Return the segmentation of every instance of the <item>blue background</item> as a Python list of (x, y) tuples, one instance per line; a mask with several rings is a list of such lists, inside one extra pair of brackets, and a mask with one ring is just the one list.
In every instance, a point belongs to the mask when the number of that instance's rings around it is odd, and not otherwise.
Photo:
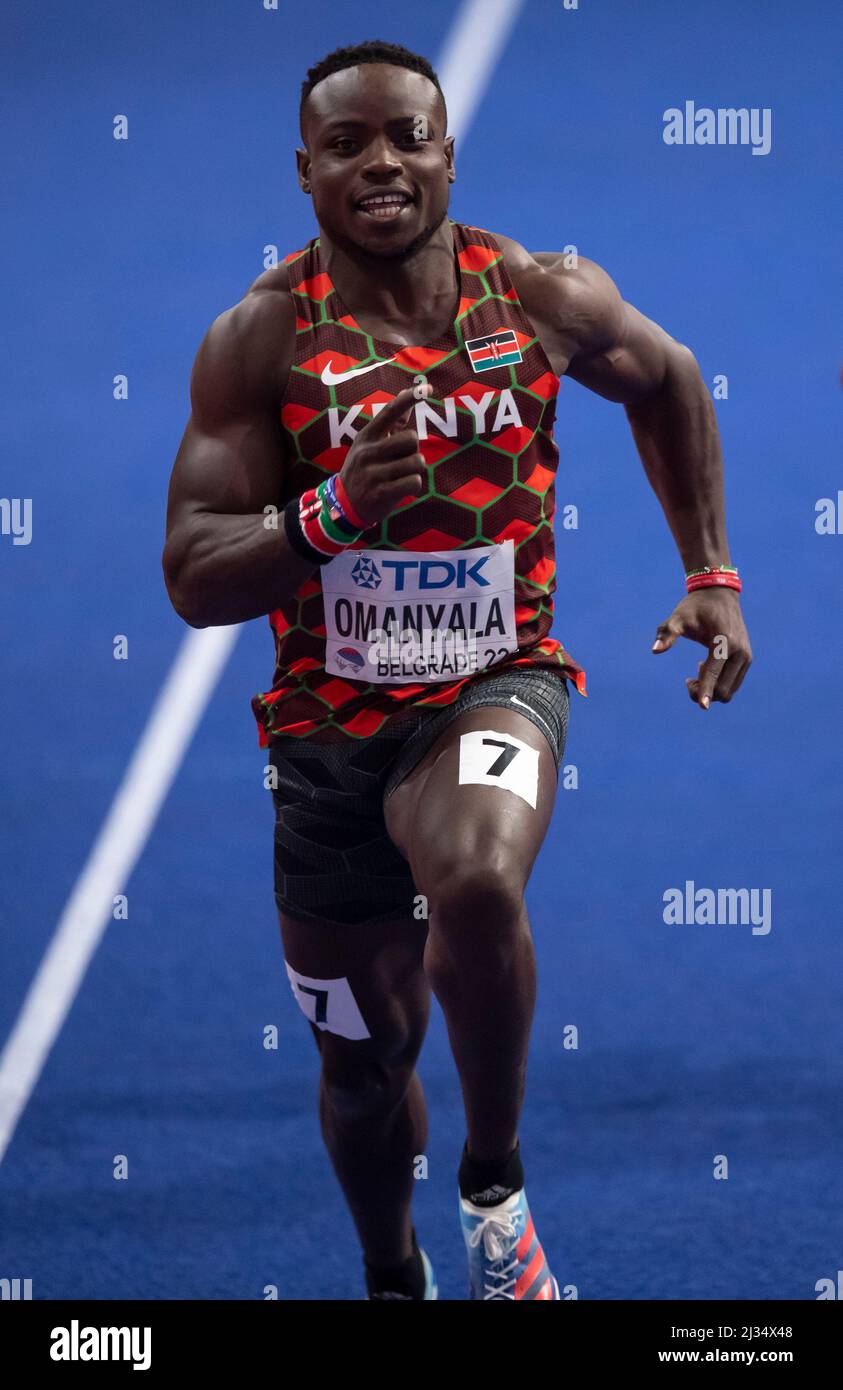
[[(682, 595), (681, 567), (620, 409), (564, 380), (558, 414), (559, 506), (578, 505), (579, 530), (558, 532), (557, 634), (589, 672), (589, 700), (574, 697), (567, 760), (579, 769), (579, 790), (562, 792), (528, 892), (540, 971), (522, 1137), (529, 1197), (552, 1269), (584, 1299), (813, 1298), (815, 1282), (843, 1268), (843, 1110), (841, 1106), (840, 615), (842, 537), (815, 534), (815, 503), (843, 486), (835, 435), (841, 409), (834, 277), (841, 230), (833, 180), (842, 133), (831, 102), (839, 76), (839, 8), (833, 4), (700, 3), (528, 0), (464, 141), (458, 139), (451, 215), (547, 251), (571, 244), (606, 267), (627, 298), (696, 352), (706, 383), (726, 373), (730, 398), (716, 404), (726, 457), (729, 533), (756, 660), (736, 702), (701, 713), (684, 691), (702, 650), (690, 642), (653, 657), (654, 631)], [(185, 632), (165, 594), (159, 566), (168, 475), (187, 418), (189, 369), (205, 329), (259, 274), (266, 243), (287, 255), (318, 230), (294, 175), (299, 89), (308, 67), (338, 45), (385, 37), (439, 60), (454, 10), (441, 0), (410, 8), (363, 0), (345, 19), (325, 0), (265, 13), (259, 2), (6, 5), (3, 136), (12, 195), (3, 235), (5, 421), (1, 495), (33, 498), (34, 536), (28, 548), (2, 536), (2, 900), (0, 1042), (8, 1033)], [(272, 641), (263, 619), (246, 627), (129, 885), (129, 920), (111, 923), (0, 1169), (0, 1276), (33, 1278), (35, 1298), (259, 1298), (268, 1283), (284, 1298), (361, 1298), (358, 1242), (318, 1132), (316, 1047), (286, 983), (272, 897), (272, 818), (248, 698), (271, 677)], [(431, 1115), (430, 1176), (418, 1189), (414, 1217), (446, 1298), (465, 1298), (465, 1261), (456, 1213), (456, 1170), (464, 1132), (459, 1086), (437, 1005), (420, 1065)], [(759, 158), (746, 147), (667, 147), (661, 114), (689, 99), (706, 106), (772, 107), (772, 153)], [(772, 889), (773, 930), (765, 937), (744, 926), (665, 926), (661, 894), (685, 883)], [(114, 1154), (129, 1155), (129, 1182), (113, 1181)], [(129, 141), (112, 140), (114, 114), (129, 115)], [(112, 400), (114, 374), (129, 375), (129, 401)], [(129, 661), (112, 659), (114, 634), (129, 635)], [(729, 1181), (713, 1181), (714, 1155), (729, 1157)], [(279, 1051), (262, 1049), (264, 1026), (280, 1028)], [(579, 1050), (562, 1048), (568, 1024), (579, 1028)]]

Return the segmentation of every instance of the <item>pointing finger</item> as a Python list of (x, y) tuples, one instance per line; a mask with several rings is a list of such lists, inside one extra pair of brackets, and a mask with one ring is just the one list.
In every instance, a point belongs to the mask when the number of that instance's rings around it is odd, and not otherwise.
[(379, 439), (394, 430), (402, 428), (409, 422), (417, 400), (424, 398), (433, 391), (428, 382), (418, 386), (408, 387), (399, 392), (393, 399), (385, 404), (364, 427), (369, 435)]

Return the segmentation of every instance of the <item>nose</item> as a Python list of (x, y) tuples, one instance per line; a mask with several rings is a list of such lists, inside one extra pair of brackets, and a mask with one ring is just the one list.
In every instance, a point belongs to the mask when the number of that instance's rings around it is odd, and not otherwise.
[(374, 139), (371, 143), (364, 166), (364, 172), (371, 172), (379, 175), (392, 172), (400, 172), (403, 166), (401, 160), (396, 155), (394, 147), (388, 136), (384, 133)]

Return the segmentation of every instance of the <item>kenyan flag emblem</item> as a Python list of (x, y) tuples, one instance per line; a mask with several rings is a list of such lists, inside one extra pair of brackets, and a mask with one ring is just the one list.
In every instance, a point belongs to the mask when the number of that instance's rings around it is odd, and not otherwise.
[(502, 329), (491, 334), (468, 340), (465, 344), (474, 372), (479, 373), (498, 367), (505, 367), (523, 361), (514, 330)]

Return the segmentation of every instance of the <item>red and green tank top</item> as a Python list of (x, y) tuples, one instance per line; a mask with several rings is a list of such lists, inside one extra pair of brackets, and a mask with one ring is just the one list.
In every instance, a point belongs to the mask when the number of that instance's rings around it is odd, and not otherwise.
[(553, 524), (558, 450), (552, 436), (559, 381), (520, 303), (494, 234), (449, 220), (460, 287), (458, 315), (446, 334), (423, 345), (398, 348), (365, 332), (344, 305), (321, 261), (319, 236), (283, 260), (296, 310), (295, 355), (280, 410), (289, 458), (282, 496), (286, 502), (339, 470), (358, 431), (385, 403), (421, 375), (433, 392), (415, 405), (415, 426), (426, 467), (426, 490), (403, 500), (390, 517), (368, 529), (346, 552), (318, 568), (283, 606), (270, 613), (276, 660), (272, 688), (252, 698), (261, 747), (280, 734), (323, 739), (367, 739), (407, 707), (440, 708), (451, 704), (467, 682), (491, 671), (533, 666), (563, 673), (585, 695), (585, 673), (550, 633), (556, 576)]

